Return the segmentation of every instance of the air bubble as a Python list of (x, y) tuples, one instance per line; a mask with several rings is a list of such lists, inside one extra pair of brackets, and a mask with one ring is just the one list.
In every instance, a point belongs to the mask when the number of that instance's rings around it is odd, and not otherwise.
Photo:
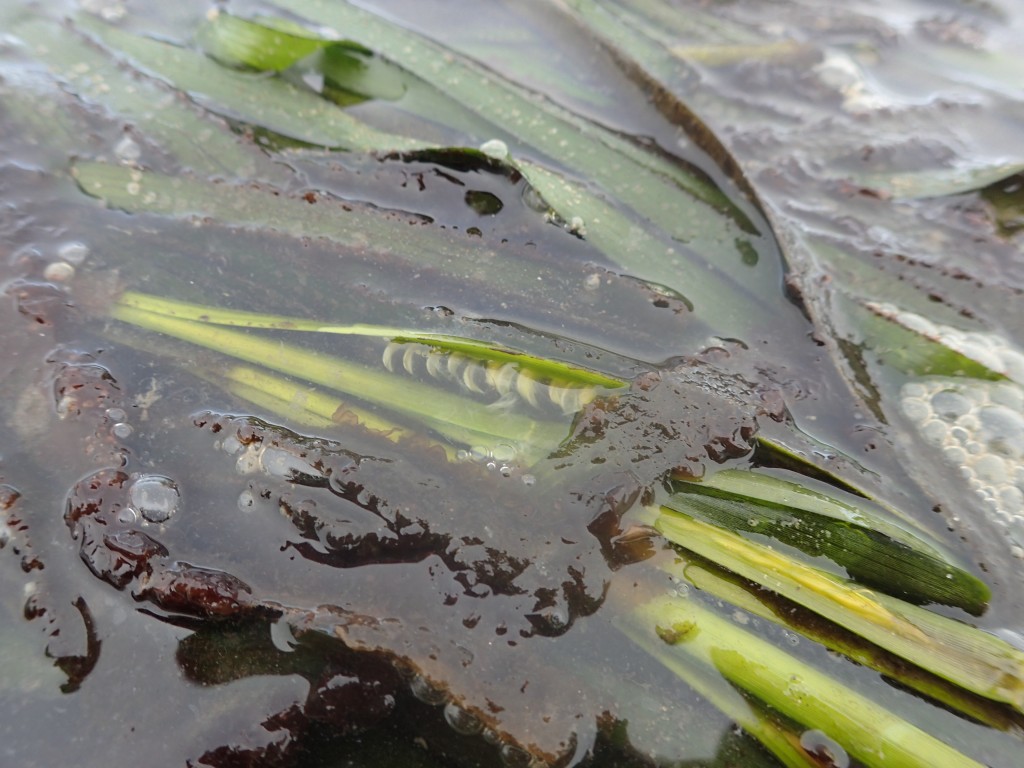
[(947, 446), (943, 451), (944, 456), (951, 465), (962, 466), (967, 459), (967, 452), (959, 446)]
[(508, 768), (530, 768), (532, 761), (531, 755), (525, 750), (512, 744), (504, 744), (500, 750), (500, 754), (503, 764)]
[(928, 442), (937, 446), (943, 443), (948, 432), (948, 427), (944, 422), (937, 419), (933, 419), (923, 424), (920, 430), (921, 436)]
[(912, 382), (903, 386), (901, 393), (906, 398), (924, 398), (928, 393), (928, 389), (924, 384), (917, 382)]
[(416, 674), (411, 679), (409, 684), (410, 690), (417, 699), (426, 704), (434, 706), (444, 704), (447, 699), (447, 695), (445, 691), (436, 687), (422, 675)]
[(1024, 416), (1011, 410), (1005, 406), (998, 405), (983, 408), (978, 416), (981, 423), (981, 438), (992, 452), (1013, 458), (1018, 458), (1024, 455)]
[(131, 508), (124, 508), (118, 513), (117, 518), (118, 523), (122, 525), (132, 525), (136, 523), (138, 517), (136, 511)]
[(510, 462), (515, 458), (517, 452), (514, 446), (507, 444), (499, 444), (494, 447), (491, 455), (496, 461), (505, 463)]
[(902, 410), (905, 416), (915, 422), (921, 422), (926, 420), (931, 414), (931, 410), (928, 404), (920, 399), (907, 397), (902, 400), (901, 405)]
[(108, 419), (113, 422), (121, 422), (127, 419), (127, 415), (123, 408), (112, 407), (106, 410), (105, 414)]
[(947, 389), (936, 393), (931, 399), (931, 406), (937, 416), (942, 419), (951, 422), (971, 411), (972, 403), (968, 398), (954, 390)]
[(83, 263), (89, 254), (89, 250), (88, 246), (81, 242), (73, 241), (61, 245), (57, 250), (57, 256), (63, 261), (73, 266), (77, 266)]
[(141, 514), (143, 518), (152, 523), (162, 523), (171, 518), (178, 510), (181, 499), (179, 490), (175, 483), (168, 477), (157, 475), (143, 475), (134, 481), (129, 491), (129, 499), (133, 508)]
[(234, 455), (243, 449), (243, 445), (234, 435), (226, 437), (221, 443), (219, 448), (229, 455)]
[(122, 162), (129, 163), (133, 163), (139, 159), (141, 155), (141, 149), (138, 143), (133, 140), (130, 136), (124, 136), (117, 144), (114, 148), (114, 153)]
[(1024, 410), (1024, 389), (1018, 386), (1008, 383), (1003, 383), (992, 387), (989, 394), (991, 402), (1008, 408), (1015, 412), (1019, 412)]
[(850, 758), (845, 749), (837, 742), (820, 730), (812, 729), (802, 733), (800, 739), (800, 745), (806, 752), (820, 762), (824, 768), (849, 768)]
[(978, 476), (982, 481), (996, 485), (1006, 483), (1009, 479), (1005, 461), (998, 456), (992, 454), (988, 454), (979, 458), (974, 464), (974, 469)]
[(484, 728), (482, 732), (482, 739), (486, 742), (492, 745), (496, 745), (500, 743), (500, 738), (497, 732), (490, 728)]
[(244, 512), (250, 511), (255, 506), (255, 497), (251, 489), (246, 489), (241, 492), (237, 501), (237, 505), (240, 510)]
[(263, 450), (260, 457), (260, 465), (263, 471), (272, 476), (291, 481), (314, 479), (319, 480), (325, 479), (325, 475), (308, 461), (286, 450), (268, 447)]
[(592, 291), (597, 290), (601, 284), (601, 275), (598, 273), (591, 273), (584, 279), (584, 286), (585, 290)]
[(492, 139), (480, 145), (479, 149), (483, 154), (493, 159), (500, 160), (505, 160), (509, 154), (508, 146), (505, 142), (498, 139)]
[(478, 733), (482, 730), (483, 726), (481, 722), (477, 717), (461, 707), (451, 702), (449, 702), (445, 707), (443, 712), (445, 720), (452, 729), (458, 733), (464, 735), (474, 735)]
[(43, 272), (43, 278), (49, 282), (63, 283), (68, 282), (74, 278), (75, 272), (75, 268), (70, 263), (63, 261), (56, 261), (47, 265)]
[(111, 428), (111, 434), (116, 438), (121, 439), (125, 439), (129, 437), (133, 434), (134, 430), (130, 423), (123, 422), (117, 422)]
[(529, 487), (536, 485), (536, 477), (532, 474), (524, 474), (521, 478), (523, 484)]
[(236, 462), (236, 471), (238, 474), (247, 475), (257, 472), (260, 468), (260, 463), (259, 450), (251, 446), (246, 450), (240, 454)]

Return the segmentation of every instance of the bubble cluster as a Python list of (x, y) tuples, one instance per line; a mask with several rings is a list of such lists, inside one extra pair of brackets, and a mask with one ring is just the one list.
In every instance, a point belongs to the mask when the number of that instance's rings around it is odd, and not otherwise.
[(1009, 381), (990, 382), (975, 380), (935, 378), (918, 380), (903, 385), (900, 395), (901, 412), (911, 421), (923, 440), (940, 451), (946, 463), (958, 471), (968, 485), (980, 498), (989, 517), (1007, 533), (1015, 556), (1024, 558), (1024, 388)]
[(528, 371), (521, 370), (519, 364), (480, 361), (466, 355), (415, 344), (392, 343), (387, 344), (382, 357), (382, 363), (388, 371), (395, 372), (398, 364), (411, 376), (422, 372), (434, 379), (454, 383), (465, 391), (476, 394), (497, 397), (488, 406), (500, 410), (514, 407), (520, 403), (525, 403), (536, 409), (544, 409), (553, 406), (564, 415), (574, 414), (597, 396), (597, 390), (592, 387), (557, 381), (541, 381)]

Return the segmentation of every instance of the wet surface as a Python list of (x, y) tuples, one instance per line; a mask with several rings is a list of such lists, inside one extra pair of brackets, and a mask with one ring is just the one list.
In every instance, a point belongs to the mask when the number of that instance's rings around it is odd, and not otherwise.
[[(286, 183), (250, 187), (394, 226), (427, 230), (454, 253), (473, 243), (472, 263), (419, 259), (357, 239), (345, 246), (246, 226), (101, 208), (65, 176), (71, 157), (103, 157), (176, 174), (175, 162), (139, 128), (48, 80), (23, 46), (5, 39), (1, 87), (6, 94), (29, 94), (77, 119), (65, 152), (37, 140), (16, 99), (0, 105), (0, 122), (18, 126), (0, 145), (0, 279), (0, 380), (4, 441), (0, 453), (0, 668), (0, 755), (21, 765), (131, 765), (144, 753), (153, 765), (609, 765), (652, 765), (660, 757), (718, 766), (757, 758), (729, 720), (635, 649), (614, 625), (617, 614), (672, 584), (658, 569), (665, 544), (629, 513), (664, 496), (667, 477), (693, 479), (764, 462), (755, 438), (766, 433), (808, 451), (799, 428), (839, 449), (814, 460), (906, 509), (989, 573), (997, 595), (981, 624), (1019, 643), (1020, 555), (991, 540), (1016, 523), (1022, 505), (1020, 376), (982, 387), (892, 373), (842, 302), (864, 296), (1020, 345), (1023, 272), (1013, 178), (977, 192), (901, 197), (923, 172), (979, 169), (1023, 154), (1011, 130), (1021, 94), (983, 72), (970, 81), (948, 66), (936, 82), (910, 64), (903, 45), (930, 53), (1007, 46), (993, 11), (930, 12), (911, 3), (892, 19), (876, 18), (877, 9), (817, 10), (814, 3), (760, 19), (755, 8), (721, 8), (725, 23), (789, 43), (762, 60), (689, 59), (672, 83), (735, 155), (778, 229), (789, 274), (775, 243), (764, 236), (750, 266), (750, 286), (774, 286), (761, 300), (779, 321), (724, 339), (705, 326), (683, 284), (671, 295), (619, 268), (576, 231), (543, 221), (521, 177), (423, 159), (292, 153)], [(436, 438), (404, 438), (348, 422), (313, 428), (231, 395), (201, 374), (219, 363), (166, 338), (157, 349), (105, 318), (107, 306), (126, 287), (237, 307), (474, 335), (618, 376), (628, 387), (590, 397), (481, 366), (451, 366), (358, 338), (311, 342), (309, 348), (392, 370), (488, 404), (553, 420), (566, 440), (536, 463), (500, 446), (451, 458)], [(526, 80), (585, 113), (708, 171), (767, 230), (725, 172), (659, 115), (620, 71), (565, 18), (510, 4), (479, 20), (469, 19), (454, 44), (482, 56), (489, 34), (506, 27), (491, 64), (503, 71), (522, 36), (566, 35), (554, 62), (566, 78)], [(1016, 743), (933, 707), (915, 699), (910, 714), (996, 766)], [(137, 15), (103, 2), (90, 10), (129, 29), (183, 38), (207, 10), (196, 3)], [(988, 454), (970, 460), (977, 488), (953, 482), (941, 461), (965, 464), (972, 416)], [(852, 663), (842, 673), (851, 685), (889, 703), (907, 695)], [(829, 735), (812, 729), (800, 739), (806, 753), (850, 760)], [(409, 23), (441, 37), (450, 9), (410, 15)], [(258, 167), (272, 156), (243, 135), (239, 144)], [(786, 631), (745, 616), (765, 636), (787, 645)], [(803, 640), (802, 652), (831, 665), (829, 653)], [(578, 79), (600, 84), (588, 98), (571, 90)]]

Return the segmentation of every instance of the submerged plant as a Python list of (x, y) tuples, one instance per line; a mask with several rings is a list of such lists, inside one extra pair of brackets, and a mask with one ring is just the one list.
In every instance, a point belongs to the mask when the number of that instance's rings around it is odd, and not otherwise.
[[(597, 38), (701, 148), (686, 159), (610, 128), (448, 48), (348, 2), (275, 0), (272, 16), (212, 11), (190, 41), (170, 42), (82, 13), (65, 23), (25, 16), (11, 31), (81, 103), (38, 129), (44, 146), (57, 146), (90, 124), (132, 123), (113, 154), (82, 150), (51, 175), (69, 221), (101, 215), (104, 262), (51, 292), (55, 273), (10, 284), (22, 313), (71, 333), (83, 319), (96, 353), (66, 346), (51, 355), (60, 431), (84, 437), (89, 458), (74, 477), (63, 514), (83, 564), (101, 581), (131, 595), (149, 615), (193, 629), (178, 660), (204, 684), (272, 672), (308, 679), (309, 696), (262, 721), (263, 743), (212, 746), (196, 756), (202, 766), (296, 762), (325, 727), (352, 754), (345, 737), (403, 722), (413, 743), (418, 706), (452, 728), (432, 746), (433, 757), (468, 766), (499, 757), (512, 766), (679, 762), (701, 727), (685, 697), (699, 697), (757, 742), (744, 754), (767, 765), (974, 766), (1015, 753), (1024, 724), (1024, 651), (975, 625), (993, 599), (989, 578), (920, 515), (928, 496), (894, 462), (887, 477), (808, 433), (801, 369), (813, 364), (851, 413), (875, 412), (881, 425), (892, 392), (912, 427), (970, 470), (984, 501), (1011, 531), (1010, 563), (1018, 554), (1024, 424), (1020, 351), (982, 331), (963, 331), (849, 289), (831, 303), (862, 334), (864, 351), (899, 376), (870, 386), (803, 340), (824, 309), (809, 280), (782, 301), (782, 281), (796, 284), (756, 191), (715, 135), (672, 93), (675, 66), (694, 57), (715, 67), (747, 56), (786, 57), (800, 46), (729, 39), (706, 50), (673, 45), (668, 3), (554, 2), (550, 12)], [(431, 207), (389, 210), (387, 177), (454, 187), (472, 225), (443, 225)], [(31, 88), (5, 85), (10, 120), (33, 126)], [(132, 365), (157, 370), (150, 393), (121, 391)], [(510, 201), (519, 205), (506, 237), (484, 232)], [(213, 393), (205, 406), (160, 388)], [(790, 269), (801, 272), (801, 252), (786, 234)], [(250, 650), (231, 659), (212, 661), (234, 642)], [(286, 626), (288, 652), (265, 647)]]

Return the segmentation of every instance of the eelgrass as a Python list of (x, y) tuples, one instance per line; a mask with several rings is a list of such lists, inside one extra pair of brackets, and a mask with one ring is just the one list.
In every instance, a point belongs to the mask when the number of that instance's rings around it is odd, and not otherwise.
[[(663, 664), (685, 680), (695, 676), (690, 666), (716, 673), (741, 690), (806, 727), (837, 737), (851, 755), (871, 768), (982, 768), (977, 762), (806, 663), (693, 601), (667, 596), (644, 603), (630, 617), (641, 626), (622, 623), (627, 634)], [(775, 753), (789, 765), (803, 764), (789, 761), (781, 751)], [(774, 733), (768, 747), (776, 742)]]
[(798, 563), (766, 546), (749, 542), (736, 534), (699, 521), (686, 514), (686, 501), (674, 496), (671, 508), (664, 509), (655, 522), (656, 528), (671, 541), (836, 623), (905, 659), (974, 693), (1012, 706), (1019, 711), (1024, 711), (1024, 654), (998, 638), (914, 605), (846, 581), (819, 569)]
[[(768, 619), (771, 611), (721, 575), (727, 571), (864, 639), (836, 645), (839, 651), (884, 672), (892, 657), (907, 662), (906, 683), (948, 707), (983, 721), (1000, 723), (976, 698), (1021, 710), (1024, 705), (1024, 655), (988, 634), (864, 586), (871, 571), (895, 573), (893, 591), (921, 602), (945, 602), (978, 614), (988, 601), (988, 588), (937, 547), (869, 506), (846, 505), (837, 497), (823, 499), (748, 472), (722, 472), (676, 493), (654, 522), (665, 538), (711, 562), (721, 573), (690, 568), (694, 584)], [(349, 3), (281, 1), (277, 4), (317, 23), (330, 24), (437, 91), (425, 100), (459, 105), (458, 117), (473, 114), (473, 130), (491, 125), (514, 144), (509, 152), (491, 144), (490, 160), (525, 177), (559, 225), (594, 244), (627, 271), (692, 301), (698, 318), (716, 332), (744, 335), (759, 311), (758, 292), (778, 275), (746, 280), (744, 257), (758, 238), (749, 218), (700, 173), (556, 106), (471, 61)], [(581, 387), (623, 388), (623, 380), (486, 342), (407, 328), (326, 322), (217, 308), (128, 291), (110, 309), (111, 318), (243, 361), (198, 372), (237, 396), (314, 430), (352, 422), (391, 440), (420, 439), (427, 430), (451, 458), (457, 446), (515, 445), (529, 463), (547, 456), (567, 437), (566, 421), (495, 410), (459, 394), (283, 341), (287, 331), (368, 336), (472, 356), (486, 364), (515, 364), (539, 379)], [(786, 766), (814, 765), (799, 739), (799, 728), (821, 729), (867, 766), (978, 766), (976, 762), (809, 665), (695, 602), (666, 596), (623, 611), (619, 624), (630, 637), (763, 743)], [(343, 217), (262, 186), (226, 184), (83, 160), (73, 168), (82, 189), (123, 210), (167, 217), (213, 217), (226, 224), (310, 236), (416, 259), (457, 276), (474, 270), (469, 249), (429, 230), (409, 231), (363, 212)], [(453, 151), (417, 137), (375, 130), (322, 97), (285, 80), (228, 69), (203, 55), (82, 18), (77, 25), (108, 47), (228, 119), (320, 147), (412, 157), (418, 152)], [(124, 73), (107, 55), (73, 37), (68, 48), (119, 88), (89, 91), (101, 106), (134, 119), (183, 165), (203, 176), (244, 176), (287, 185), (291, 174), (240, 144), (217, 124), (177, 103), (165, 118), (148, 116), (134, 86), (151, 95), (168, 89)], [(341, 43), (277, 21), (247, 21), (221, 14), (203, 32), (217, 58), (257, 69), (279, 71)], [(861, 581), (849, 581), (736, 533), (745, 527), (850, 569)], [(53, 50), (60, 27), (26, 25), (19, 31), (49, 63), (63, 69), (71, 59)], [(489, 277), (528, 292), (537, 289), (536, 275), (502, 264)], [(814, 550), (814, 543), (784, 530), (812, 525), (835, 535), (839, 543)], [(211, 130), (211, 143), (196, 151), (179, 133)], [(69, 70), (67, 81), (84, 90), (91, 84)], [(634, 65), (657, 70), (638, 48)], [(930, 349), (928, 365), (941, 358), (942, 349)]]

